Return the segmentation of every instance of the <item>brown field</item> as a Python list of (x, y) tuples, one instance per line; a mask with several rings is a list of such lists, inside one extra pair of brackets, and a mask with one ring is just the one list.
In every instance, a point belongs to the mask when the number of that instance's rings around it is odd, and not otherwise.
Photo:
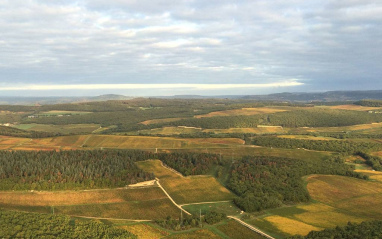
[(122, 219), (145, 220), (150, 220), (163, 219), (167, 217), (167, 216), (176, 217), (179, 215), (179, 210), (167, 197), (162, 199), (149, 200), (141, 201), (129, 201), (121, 203), (94, 204), (82, 205), (54, 206), (55, 213), (75, 216), (88, 217), (109, 218)]
[(145, 161), (136, 162), (138, 166), (147, 172), (152, 172), (160, 179), (160, 183), (175, 201), (176, 203), (180, 204), (204, 202), (219, 201), (232, 200), (234, 196), (213, 177), (208, 175), (198, 176), (192, 176), (184, 177), (166, 167), (162, 166), (162, 162), (158, 160), (149, 160)]
[(196, 138), (188, 139), (184, 138), (162, 137), (129, 136), (104, 135), (76, 135), (72, 136), (64, 136), (48, 138), (36, 139), (21, 138), (2, 136), (0, 138), (0, 147), (5, 149), (24, 150), (41, 150), (78, 149), (85, 148), (89, 149), (102, 148), (137, 149), (165, 149), (210, 148), (235, 146), (245, 144), (244, 140), (233, 138)]
[(89, 202), (96, 204), (111, 203), (118, 203), (128, 201), (138, 201), (147, 200), (147, 198), (154, 199), (162, 199), (167, 197), (158, 187), (151, 187), (149, 188), (125, 189), (109, 189), (74, 191), (55, 191), (13, 192), (0, 192), (0, 204), (18, 205), (39, 206), (77, 205), (82, 204), (89, 204)]
[(346, 110), (363, 111), (375, 110), (379, 110), (382, 108), (378, 107), (369, 107), (357, 105), (338, 105), (334, 106), (325, 106), (325, 108), (335, 109)]
[(164, 119), (159, 119), (147, 120), (139, 123), (141, 124), (148, 125), (152, 124), (156, 124), (165, 123), (177, 121), (182, 119), (184, 118), (166, 118)]
[(280, 107), (275, 108), (271, 107), (261, 107), (257, 108), (246, 108), (230, 110), (212, 112), (207, 114), (193, 116), (196, 118), (210, 117), (219, 116), (226, 116), (245, 115), (250, 115), (265, 114), (281, 112), (287, 111), (289, 110), (288, 108)]
[(147, 220), (163, 218), (169, 215), (174, 216), (178, 215), (179, 209), (175, 207), (159, 187), (151, 187), (147, 188), (127, 189), (84, 190), (82, 191), (64, 191), (50, 192), (46, 191), (40, 192), (0, 192), (0, 206), (6, 208), (21, 209), (29, 211), (41, 210), (41, 208), (54, 207), (55, 212), (61, 214), (89, 217), (118, 218)]
[(142, 224), (136, 224), (132, 225), (122, 226), (120, 227), (138, 236), (138, 239), (159, 239), (169, 235), (169, 233), (165, 231), (154, 227), (144, 223), (140, 223)]
[(379, 152), (375, 152), (371, 153), (372, 155), (382, 157), (382, 151), (377, 151)]

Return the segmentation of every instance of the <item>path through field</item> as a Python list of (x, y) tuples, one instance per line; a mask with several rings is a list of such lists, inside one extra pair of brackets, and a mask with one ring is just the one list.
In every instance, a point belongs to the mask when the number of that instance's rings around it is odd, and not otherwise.
[(182, 208), (181, 206), (177, 204), (167, 192), (162, 186), (160, 183), (158, 178), (156, 178), (156, 182), (159, 187), (160, 188), (161, 188), (163, 192), (164, 192), (174, 205), (180, 209), (188, 215), (190, 215), (192, 214)]
[(235, 220), (244, 226), (261, 235), (270, 239), (275, 239), (275, 238), (258, 229), (247, 223), (246, 223), (240, 219), (232, 216), (227, 216), (227, 217)]

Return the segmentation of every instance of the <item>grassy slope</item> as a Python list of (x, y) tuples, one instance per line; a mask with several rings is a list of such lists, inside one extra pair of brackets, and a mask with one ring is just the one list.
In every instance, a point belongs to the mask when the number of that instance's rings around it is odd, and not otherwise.
[(158, 160), (151, 160), (149, 161), (143, 161), (137, 162), (138, 166), (147, 172), (152, 172), (160, 179), (160, 183), (175, 201), (179, 204), (193, 203), (204, 202), (216, 201), (233, 200), (234, 195), (231, 193), (217, 181), (214, 177), (210, 176), (192, 176), (184, 177), (167, 168), (163, 167), (161, 162)]
[(53, 209), (50, 207), (54, 206), (55, 212), (61, 214), (92, 217), (119, 218), (148, 220), (164, 218), (169, 215), (174, 216), (178, 216), (178, 210), (158, 187), (151, 187), (147, 188), (127, 189), (94, 190), (82, 191), (35, 192), (0, 192), (0, 206), (4, 208), (9, 208), (19, 210), (44, 212), (49, 213)]
[(374, 219), (382, 219), (382, 183), (362, 180), (348, 177), (327, 175), (312, 175), (307, 178), (307, 188), (314, 202), (309, 204), (281, 208), (277, 209), (267, 210), (262, 216), (249, 220), (250, 223), (266, 231), (271, 231), (277, 236), (281, 238), (288, 235), (292, 235), (296, 234), (305, 235), (312, 230), (320, 230), (324, 228), (331, 228), (338, 225), (343, 226), (349, 221), (358, 222)]

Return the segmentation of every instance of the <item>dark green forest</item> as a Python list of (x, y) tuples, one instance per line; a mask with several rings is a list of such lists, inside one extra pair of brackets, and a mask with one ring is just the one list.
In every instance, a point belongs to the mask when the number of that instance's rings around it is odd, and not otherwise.
[(154, 175), (143, 171), (136, 166), (135, 162), (150, 159), (160, 159), (166, 164), (172, 167), (186, 175), (206, 174), (212, 167), (218, 163), (218, 156), (213, 154), (185, 153), (163, 153), (157, 154), (144, 151), (134, 150), (73, 150), (71, 151), (0, 151), (0, 190), (54, 190), (77, 189), (106, 188), (122, 187), (126, 185), (148, 180), (154, 179)]
[(333, 239), (377, 239), (382, 238), (382, 221), (368, 221), (358, 224), (349, 222), (346, 226), (342, 227), (338, 227), (331, 229), (327, 229), (320, 231), (311, 231), (308, 235), (304, 236), (295, 236), (287, 238), (289, 239), (324, 239), (328, 238)]
[(185, 119), (160, 125), (156, 125), (151, 127), (168, 126), (186, 126), (212, 129), (225, 128), (246, 128), (255, 127), (258, 125), (269, 125), (286, 127), (290, 128), (305, 127), (332, 127), (347, 126), (359, 124), (364, 124), (382, 121), (382, 114), (374, 114), (360, 111), (340, 110), (309, 108), (306, 109), (281, 112), (270, 114), (262, 114), (250, 116), (220, 116), (205, 118), (193, 118)]
[(361, 100), (354, 103), (354, 104), (363, 106), (374, 107), (382, 107), (382, 100), (376, 100), (368, 99), (364, 99), (366, 100)]
[(302, 139), (282, 138), (275, 136), (260, 136), (256, 137), (252, 137), (251, 144), (260, 146), (281, 148), (298, 149), (296, 148), (304, 149), (322, 151), (328, 151), (348, 153), (351, 154), (360, 151), (377, 151), (382, 149), (382, 145), (378, 143), (366, 142), (357, 142), (346, 140), (312, 140)]
[(84, 220), (75, 220), (67, 216), (57, 215), (49, 215), (33, 213), (29, 213), (9, 211), (0, 210), (0, 238), (23, 238), (27, 239), (38, 238), (55, 238), (70, 239), (91, 238), (130, 239), (137, 238), (135, 235), (125, 230), (113, 227), (99, 222)]
[(302, 177), (311, 174), (328, 174), (349, 176), (366, 179), (367, 177), (354, 172), (352, 166), (344, 164), (340, 158), (334, 158), (323, 160), (300, 160), (276, 157), (246, 156), (241, 160), (235, 161), (232, 165), (229, 175), (228, 188), (240, 196), (234, 200), (235, 204), (244, 211), (249, 212), (258, 211), (269, 208), (274, 208), (280, 206), (284, 203), (289, 203), (306, 202), (310, 200), (309, 194), (304, 185)]

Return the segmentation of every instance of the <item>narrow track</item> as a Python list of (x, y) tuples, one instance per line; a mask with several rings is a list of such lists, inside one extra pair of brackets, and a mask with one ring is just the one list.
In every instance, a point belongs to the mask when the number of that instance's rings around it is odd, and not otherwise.
[(162, 186), (160, 183), (158, 178), (156, 178), (156, 182), (159, 187), (160, 188), (161, 188), (163, 192), (164, 192), (174, 205), (184, 212), (188, 215), (191, 215), (191, 213), (190, 213), (184, 209), (173, 200), (172, 198)]

